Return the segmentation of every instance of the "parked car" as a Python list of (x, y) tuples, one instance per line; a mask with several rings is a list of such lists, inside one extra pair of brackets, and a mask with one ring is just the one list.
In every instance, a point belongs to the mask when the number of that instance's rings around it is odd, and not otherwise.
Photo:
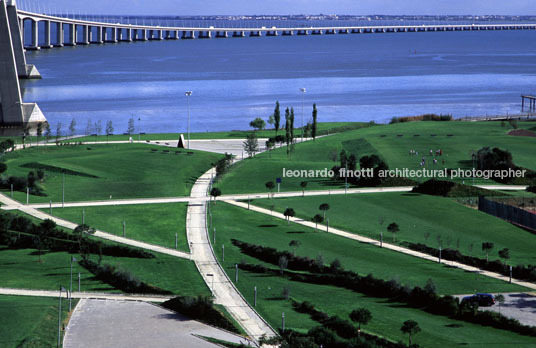
[(479, 293), (471, 296), (467, 296), (462, 299), (462, 303), (466, 302), (470, 302), (475, 303), (479, 306), (486, 306), (484, 307), (493, 306), (495, 303), (495, 299), (493, 295), (491, 294), (483, 293)]

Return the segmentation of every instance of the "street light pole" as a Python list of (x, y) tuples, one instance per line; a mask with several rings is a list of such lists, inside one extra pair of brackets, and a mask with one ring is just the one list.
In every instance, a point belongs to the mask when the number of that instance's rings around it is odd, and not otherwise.
[(304, 96), (306, 92), (306, 88), (300, 88), (300, 90), (302, 93), (302, 111), (301, 128), (301, 140), (303, 143), (304, 133)]
[(67, 291), (61, 286), (60, 285), (59, 294), (59, 306), (58, 325), (58, 334), (57, 347), (59, 348), (61, 344), (61, 324), (62, 312), (61, 308), (62, 304), (61, 297), (62, 291)]
[(189, 150), (190, 148), (190, 107), (189, 98), (192, 94), (192, 91), (187, 91), (186, 90), (185, 95), (187, 98), (187, 102), (188, 118), (187, 127), (188, 145), (187, 145)]
[(75, 257), (71, 257), (70, 272), (70, 283), (69, 302), (69, 311), (71, 311), (72, 307), (72, 292), (73, 274), (73, 262), (77, 261)]

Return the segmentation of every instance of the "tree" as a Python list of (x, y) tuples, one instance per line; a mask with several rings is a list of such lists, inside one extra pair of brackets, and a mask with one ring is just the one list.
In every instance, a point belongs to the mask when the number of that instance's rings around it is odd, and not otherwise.
[(108, 141), (108, 137), (109, 135), (113, 135), (114, 129), (113, 124), (111, 120), (109, 120), (106, 125), (106, 129), (107, 143)]
[(133, 117), (132, 117), (128, 120), (127, 132), (130, 136), (131, 135), (135, 132), (135, 122)]
[(89, 120), (88, 118), (87, 123), (85, 130), (85, 134), (86, 136), (92, 134), (93, 128), (93, 123), (90, 118)]
[(501, 258), (504, 260), (504, 264), (506, 267), (506, 259), (507, 261), (510, 257), (509, 248), (505, 248), (501, 250), (500, 249), (498, 253), (500, 258)]
[(286, 218), (289, 225), (290, 219), (290, 217), (294, 217), (295, 216), (295, 212), (294, 209), (290, 208), (286, 208), (285, 212), (284, 210), (284, 215)]
[(340, 167), (343, 168), (347, 168), (348, 166), (348, 157), (346, 152), (343, 148), (340, 153)]
[(61, 122), (58, 122), (56, 126), (56, 140), (62, 136), (62, 126)]
[(296, 253), (297, 249), (301, 244), (302, 243), (298, 240), (292, 240), (289, 244), (290, 247), (294, 249), (294, 254)]
[(0, 162), (0, 174), (4, 173), (7, 169), (7, 165), (3, 162)]
[(251, 121), (249, 125), (256, 130), (261, 130), (265, 128), (266, 127), (266, 123), (263, 119), (259, 118), (256, 118), (252, 121)]
[(291, 107), (290, 114), (290, 131), (291, 143), (295, 142), (294, 141), (294, 122), (295, 118), (294, 111), (293, 107)]
[(320, 209), (323, 213), (323, 219), (325, 219), (326, 213), (330, 208), (330, 205), (327, 203), (322, 203), (319, 207), (319, 211)]
[(314, 223), (315, 221), (315, 228), (318, 228), (318, 223), (322, 223), (324, 220), (324, 219), (321, 214), (316, 214), (312, 219)]
[(372, 315), (370, 311), (368, 309), (364, 308), (359, 308), (352, 311), (349, 316), (351, 320), (357, 323), (358, 323), (358, 336), (360, 335), (361, 329), (361, 325), (366, 325), (372, 319)]
[(39, 138), (43, 135), (43, 123), (41, 122), (39, 122), (37, 126), (36, 134), (39, 142)]
[(249, 157), (253, 157), (259, 150), (258, 145), (258, 141), (257, 137), (255, 133), (250, 133), (252, 134), (249, 134), (245, 141), (244, 140), (243, 145), (244, 151), (246, 151)]
[(216, 187), (215, 187), (211, 190), (210, 194), (214, 199), (216, 205), (216, 199), (219, 195), (220, 197), (222, 193), (220, 189)]
[(285, 130), (286, 132), (285, 137), (287, 148), (287, 155), (288, 155), (290, 150), (289, 148), (291, 140), (290, 121), (290, 112), (289, 108), (286, 108), (285, 113)]
[(265, 183), (265, 185), (269, 192), (274, 189), (275, 185), (272, 181), (269, 181)]
[(351, 154), (348, 158), (347, 163), (349, 172), (350, 171), (355, 171), (357, 168), (357, 159), (355, 155), (353, 154)]
[(102, 123), (100, 119), (96, 122), (95, 121), (94, 130), (95, 128), (95, 132), (98, 136), (99, 135), (102, 133)]
[(274, 110), (274, 114), (273, 114), (275, 126), (275, 130), (276, 136), (280, 127), (280, 121), (281, 117), (280, 110), (280, 105), (278, 101), (276, 101), (276, 105)]
[(399, 226), (397, 223), (393, 222), (394, 223), (389, 224), (387, 228), (387, 231), (391, 233), (392, 233), (393, 237), (393, 242), (395, 242), (395, 234), (399, 232), (400, 231)]
[(284, 256), (280, 256), (278, 262), (278, 263), (280, 270), (280, 271), (282, 275), (284, 271), (288, 266), (288, 259)]
[(76, 131), (76, 120), (73, 118), (71, 121), (69, 128), (69, 134), (70, 136), (74, 136)]
[(490, 261), (489, 260), (489, 253), (494, 247), (494, 243), (490, 242), (483, 242), (482, 245), (482, 252), (483, 250), (486, 254), (486, 262)]
[(56, 223), (49, 219), (45, 219), (40, 225), (35, 227), (36, 231), (33, 241), (35, 246), (38, 250), (39, 257), (38, 262), (40, 263), (42, 262), (41, 258), (42, 252), (45, 249), (49, 246), (49, 236), (52, 234), (56, 227)]
[(312, 134), (313, 140), (315, 140), (317, 133), (317, 109), (316, 104), (317, 103), (313, 104), (312, 120)]
[(271, 127), (273, 127), (275, 123), (274, 115), (272, 114), (271, 114), (268, 119), (267, 123), (270, 124)]
[(498, 295), (495, 295), (495, 299), (499, 304), (499, 315), (501, 312), (501, 307), (503, 303), (504, 305), (505, 299), (504, 295), (500, 294), (496, 294)]
[(47, 142), (52, 133), (51, 132), (50, 125), (47, 121), (45, 124), (45, 134), (44, 134), (46, 138)]
[(303, 181), (300, 184), (301, 189), (302, 187), (302, 196), (304, 196), (304, 192), (308, 184), (308, 182), (307, 181)]
[(400, 329), (404, 334), (408, 334), (409, 336), (409, 344), (410, 348), (412, 344), (412, 336), (415, 335), (421, 331), (421, 329), (418, 324), (418, 323), (412, 320), (408, 320), (403, 323), (403, 324)]

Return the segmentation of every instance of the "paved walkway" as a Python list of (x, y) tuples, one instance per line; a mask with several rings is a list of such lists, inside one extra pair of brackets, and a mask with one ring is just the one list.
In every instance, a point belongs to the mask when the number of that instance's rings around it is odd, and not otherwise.
[[(326, 226), (322, 224), (318, 224), (318, 228), (325, 230), (329, 233), (364, 243), (380, 246), (380, 242), (374, 239), (338, 229)], [(469, 272), (475, 272), (485, 276), (505, 281), (509, 281), (509, 277), (504, 276), (500, 274), (483, 270), (475, 267), (470, 266), (454, 261), (442, 260), (442, 263), (449, 266), (459, 268)], [(391, 250), (434, 262), (438, 262), (438, 258), (429, 255), (396, 245), (383, 242), (383, 248)], [(282, 219), (287, 219), (283, 214), (256, 206), (250, 205), (249, 209), (261, 213)], [(314, 222), (308, 221), (295, 217), (290, 217), (290, 221), (295, 223), (315, 229), (316, 225)], [(513, 279), (512, 283), (532, 289), (536, 291), (536, 284), (519, 280)], [(225, 201), (228, 203), (243, 208), (248, 209), (248, 203), (233, 201)]]
[[(72, 298), (83, 299), (106, 299), (111, 300), (134, 301), (161, 303), (172, 298), (168, 296), (156, 296), (134, 295), (87, 292), (72, 292)], [(0, 288), (0, 295), (32, 296), (33, 297), (59, 297), (59, 290), (42, 290), (22, 289), (4, 288)], [(67, 295), (64, 291), (61, 296), (67, 297)]]
[[(212, 290), (216, 302), (224, 305), (227, 310), (244, 329), (250, 337), (257, 341), (263, 334), (268, 337), (275, 336), (276, 332), (267, 324), (265, 320), (256, 313), (249, 305), (227, 276), (225, 272), (217, 261), (212, 249), (207, 232), (206, 223), (206, 201), (199, 203), (190, 203), (187, 212), (187, 220), (186, 227), (188, 240), (191, 244), (191, 252), (196, 265), (201, 275), (210, 289)], [(210, 169), (197, 180), (192, 189), (191, 194), (192, 198), (206, 197), (214, 169)]]
[(214, 348), (218, 346), (197, 336), (209, 337), (237, 344), (248, 342), (245, 338), (204, 324), (190, 319), (166, 309), (144, 302), (97, 300), (84, 299), (79, 302), (73, 312), (66, 330), (63, 344), (63, 348), (144, 348), (148, 347), (169, 348), (183, 347), (194, 348)]

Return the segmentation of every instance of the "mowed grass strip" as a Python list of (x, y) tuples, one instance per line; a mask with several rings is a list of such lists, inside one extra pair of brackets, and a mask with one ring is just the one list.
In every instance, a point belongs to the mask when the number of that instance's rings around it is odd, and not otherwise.
[[(81, 201), (157, 197), (188, 196), (192, 186), (200, 175), (210, 168), (222, 156), (217, 154), (195, 151), (190, 155), (184, 150), (141, 144), (115, 144), (113, 145), (52, 146), (31, 148), (6, 154), (4, 158), (8, 168), (5, 176), (27, 176), (31, 169), (20, 167), (28, 163), (37, 163), (86, 174), (87, 176), (65, 174), (65, 201)], [(30, 203), (61, 202), (62, 198), (63, 176), (57, 169), (53, 172), (45, 170), (46, 178), (40, 185), (47, 196), (30, 196)], [(26, 202), (26, 192), (15, 192), (15, 199)], [(3, 191), (9, 195), (9, 190)], [(180, 154), (174, 153), (181, 150)]]
[[(81, 224), (83, 214), (85, 224), (97, 229), (119, 236), (123, 236), (123, 222), (125, 222), (125, 229), (127, 238), (175, 249), (175, 234), (178, 238), (178, 250), (188, 252), (189, 248), (186, 236), (186, 221), (187, 203), (172, 203), (170, 204), (151, 204), (135, 205), (101, 206), (78, 208), (53, 208), (53, 215), (60, 218), (76, 223)], [(50, 209), (41, 209), (48, 214)]]
[(462, 205), (449, 198), (408, 193), (375, 193), (371, 194), (335, 195), (328, 196), (284, 198), (255, 200), (252, 204), (282, 212), (288, 207), (293, 208), (298, 216), (310, 221), (315, 214), (323, 214), (318, 207), (327, 202), (331, 207), (326, 213), (330, 226), (379, 240), (382, 231), (385, 242), (393, 243), (393, 235), (387, 231), (387, 226), (394, 222), (399, 225), (400, 230), (394, 237), (397, 244), (403, 241), (426, 244), (438, 249), (440, 241), (443, 248), (458, 249), (462, 254), (485, 258), (486, 254), (481, 249), (483, 242), (493, 242), (495, 246), (490, 253), (490, 260), (499, 259), (498, 251), (504, 248), (510, 248), (510, 257), (509, 264), (536, 264), (536, 235), (495, 217)]
[[(284, 311), (286, 327), (302, 332), (319, 325), (307, 315), (294, 311), (290, 301), (283, 298), (283, 288), (289, 288), (290, 297), (298, 301), (309, 301), (322, 311), (347, 319), (352, 310), (361, 307), (369, 308), (374, 318), (363, 330), (395, 341), (401, 340), (407, 343), (407, 338), (398, 330), (404, 321), (410, 319), (417, 321), (423, 330), (413, 340), (422, 346), (443, 348), (461, 345), (469, 347), (487, 347), (492, 341), (494, 347), (532, 347), (533, 339), (505, 331), (457, 321), (440, 316), (436, 316), (384, 299), (369, 297), (341, 288), (290, 281), (277, 276), (252, 273), (240, 270), (237, 286), (248, 302), (254, 306), (254, 287), (257, 287), (257, 305), (255, 309), (276, 329), (281, 327), (281, 316)], [(480, 289), (505, 290), (499, 282), (491, 281), (453, 269), (431, 263), (429, 268), (421, 261), (409, 262), (403, 259), (408, 257), (376, 248), (372, 249), (345, 239), (293, 225), (253, 212), (220, 203), (212, 207), (214, 226), (217, 230), (215, 251), (230, 279), (234, 280), (235, 264), (240, 262), (263, 263), (242, 253), (229, 242), (232, 238), (281, 249), (291, 250), (287, 243), (294, 239), (302, 243), (296, 251), (298, 255), (313, 257), (321, 253), (327, 263), (337, 256), (346, 268), (356, 270), (362, 274), (373, 273), (376, 277), (389, 278), (393, 276), (408, 285), (423, 285), (427, 278), (433, 278), (440, 292), (465, 290), (476, 284), (482, 283)], [(222, 244), (225, 244), (225, 261), (222, 261)], [(437, 272), (430, 270), (436, 268)]]
[[(41, 256), (42, 262), (39, 264), (37, 251), (33, 249), (8, 249), (4, 246), (0, 246), (0, 264), (2, 268), (0, 275), (0, 283), (2, 287), (31, 289), (56, 290), (61, 285), (67, 288), (70, 283), (70, 262), (72, 255), (80, 261), (81, 256), (62, 252), (46, 252)], [(200, 294), (208, 295), (210, 292), (199, 275), (193, 262), (161, 254), (155, 253), (156, 258), (148, 259), (103, 256), (102, 262), (114, 265), (133, 274), (137, 279), (174, 293), (174, 294), (196, 296)], [(81, 272), (81, 291), (92, 292), (110, 292), (115, 293), (120, 291), (98, 280), (89, 271), (73, 262), (73, 290), (78, 291), (78, 273)], [(97, 261), (98, 255), (91, 255), (91, 259)]]
[[(212, 206), (213, 220), (217, 231), (215, 251), (217, 255), (221, 256), (222, 244), (225, 244), (225, 266), (235, 266), (227, 258), (228, 252), (239, 253), (238, 249), (229, 243), (232, 238), (246, 242), (275, 248), (279, 250), (294, 251), (289, 245), (291, 241), (296, 240), (302, 244), (295, 251), (297, 255), (304, 256), (314, 259), (320, 254), (327, 265), (335, 259), (339, 259), (345, 268), (356, 272), (361, 275), (372, 274), (376, 277), (388, 280), (394, 279), (410, 287), (419, 286), (423, 287), (429, 278), (433, 280), (439, 294), (463, 294), (475, 292), (500, 292), (524, 290), (524, 288), (491, 278), (449, 267), (444, 265), (362, 243), (296, 224), (288, 224), (283, 220), (222, 203)], [(243, 259), (249, 262), (262, 263), (262, 262), (242, 254)]]
[[(55, 347), (57, 342), (58, 328), (58, 322), (59, 298), (49, 298), (18, 296), (0, 296), (0, 332), (0, 348), (28, 347)], [(62, 323), (66, 324), (68, 313), (68, 300), (62, 299)], [(73, 308), (79, 300), (73, 299)]]
[[(472, 169), (471, 154), (484, 146), (495, 147), (511, 151), (515, 165), (535, 170), (536, 166), (533, 155), (536, 151), (536, 142), (533, 138), (507, 135), (510, 126), (502, 127), (500, 122), (474, 122), (453, 121), (449, 122), (415, 122), (373, 126), (342, 133), (295, 145), (295, 150), (288, 157), (285, 146), (237, 163), (218, 184), (224, 194), (256, 192), (266, 191), (265, 183), (282, 177), (281, 191), (301, 191), (300, 182), (308, 181), (307, 190), (314, 190), (336, 188), (344, 188), (343, 184), (324, 178), (283, 177), (283, 169), (292, 170), (315, 170), (330, 169), (340, 163), (339, 153), (343, 149), (359, 158), (365, 155), (376, 154), (383, 158), (391, 169), (421, 170), (420, 162), (424, 155), (426, 162), (426, 168), (438, 170), (446, 168)], [(430, 150), (436, 151), (442, 149), (443, 156), (436, 157), (438, 161), (437, 165), (432, 164), (433, 156), (428, 155)], [(475, 184), (495, 184), (492, 180), (476, 179)], [(534, 122), (518, 122), (520, 128), (527, 128), (533, 126)], [(408, 154), (411, 149), (419, 152), (418, 156)], [(472, 178), (458, 179), (472, 184)], [(417, 182), (425, 179), (414, 178)]]

